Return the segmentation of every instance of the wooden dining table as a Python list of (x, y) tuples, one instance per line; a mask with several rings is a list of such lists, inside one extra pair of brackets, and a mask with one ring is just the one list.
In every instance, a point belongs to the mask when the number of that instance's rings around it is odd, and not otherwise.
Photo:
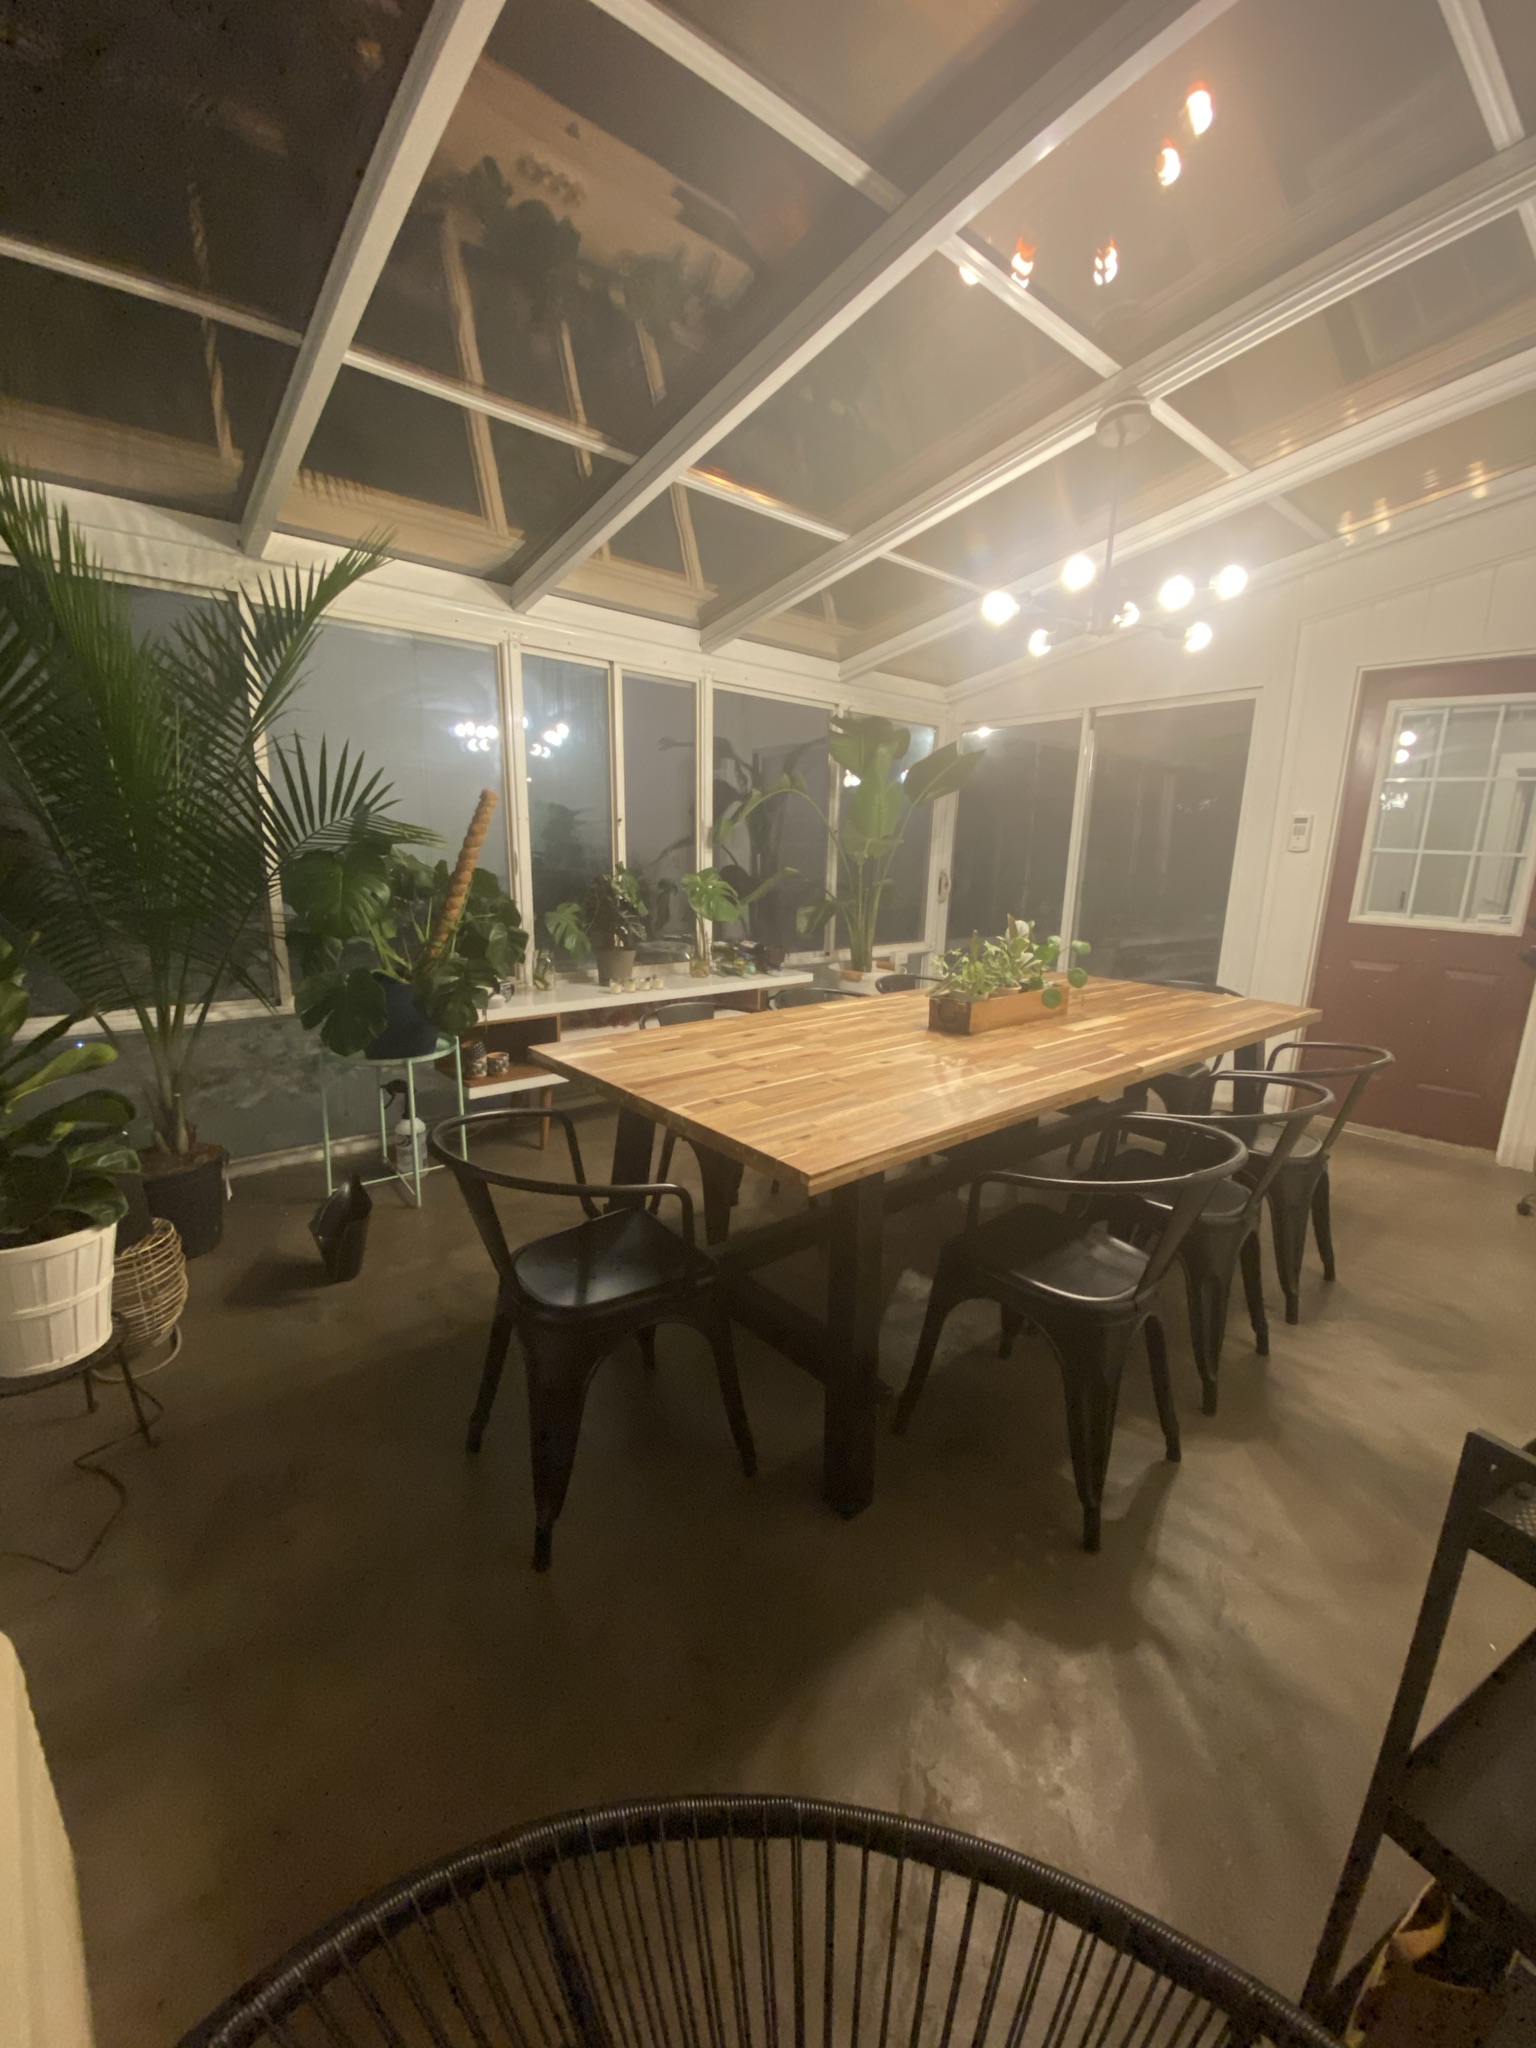
[[(821, 1379), (824, 1389), (823, 1496), (844, 1516), (863, 1511), (874, 1491), (883, 1224), (887, 1213), (970, 1181), (1005, 1148), (1049, 1150), (1105, 1118), (1160, 1072), (1274, 1038), (1297, 1035), (1321, 1013), (1309, 1008), (1212, 992), (1094, 978), (1061, 1016), (966, 1037), (928, 1029), (928, 998), (921, 992), (801, 1007), (609, 1039), (531, 1048), (531, 1056), (560, 1074), (589, 1082), (619, 1108), (612, 1179), (616, 1185), (648, 1181), (658, 1126), (692, 1142), (703, 1170), (710, 1238), (720, 1239), (741, 1169), (751, 1167), (811, 1199), (803, 1212), (727, 1238), (715, 1248), (735, 1317)], [(815, 1317), (754, 1278), (755, 1269), (820, 1243), (828, 1266), (825, 1319)]]

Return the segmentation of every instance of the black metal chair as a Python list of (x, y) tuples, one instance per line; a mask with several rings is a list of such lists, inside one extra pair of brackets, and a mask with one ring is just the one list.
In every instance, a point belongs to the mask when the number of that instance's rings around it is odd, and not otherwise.
[[(527, 1370), (535, 1515), (534, 1570), (550, 1567), (554, 1526), (562, 1509), (574, 1460), (587, 1389), (598, 1364), (627, 1335), (636, 1335), (647, 1367), (655, 1367), (654, 1332), (661, 1322), (682, 1322), (700, 1330), (711, 1345), (721, 1394), (744, 1472), (756, 1470), (755, 1448), (739, 1385), (730, 1321), (713, 1262), (696, 1248), (693, 1203), (687, 1190), (671, 1182), (611, 1186), (587, 1181), (571, 1115), (557, 1110), (506, 1108), (445, 1119), (428, 1134), (432, 1158), (452, 1172), (498, 1275), (498, 1294), (479, 1391), (468, 1429), (467, 1450), (479, 1451), (514, 1331), (519, 1338)], [(544, 1114), (560, 1124), (566, 1135), (573, 1177), (568, 1184), (501, 1172), (450, 1149), (449, 1139), (488, 1136)], [(568, 1230), (510, 1248), (492, 1197), (492, 1187), (578, 1200), (586, 1219)], [(646, 1209), (651, 1196), (674, 1198), (681, 1209), (681, 1237)]]
[[(1379, 1047), (1343, 1042), (1296, 1040), (1277, 1045), (1269, 1055), (1268, 1071), (1277, 1071), (1277, 1062), (1290, 1055), (1290, 1064), (1283, 1070), (1316, 1082), (1345, 1084), (1333, 1090), (1338, 1104), (1331, 1124), (1321, 1139), (1305, 1136), (1270, 1181), (1267, 1189), (1276, 1269), (1285, 1301), (1287, 1323), (1299, 1322), (1301, 1277), (1309, 1215), (1327, 1283), (1337, 1278), (1331, 1227), (1329, 1156), (1372, 1077), (1395, 1061), (1393, 1054)], [(1252, 1145), (1256, 1168), (1268, 1148), (1268, 1140), (1260, 1133)]]
[(794, 985), (780, 988), (770, 993), (769, 1008), (775, 1011), (841, 1001), (851, 999), (841, 991), (825, 989), (804, 985)]
[(782, 2043), (1014, 2044), (1072, 2048), (1337, 2048), (1335, 2038), (1239, 1968), (1113, 1896), (1010, 1849), (922, 1821), (820, 1800), (733, 1795), (631, 1802), (532, 1823), (438, 1861), (375, 1894), (290, 1951), (184, 2036), (179, 2048), (383, 2048), (383, 2044), (508, 2044), (508, 2048), (678, 2048), (680, 2043), (775, 2048)]
[[(1185, 1282), (1194, 1357), (1202, 1388), (1202, 1409), (1207, 1416), (1217, 1414), (1219, 1370), (1233, 1281), (1241, 1266), (1248, 1311), (1259, 1356), (1269, 1355), (1269, 1331), (1263, 1296), (1258, 1226), (1264, 1198), (1274, 1179), (1316, 1116), (1333, 1109), (1334, 1096), (1319, 1082), (1298, 1077), (1256, 1077), (1250, 1068), (1217, 1069), (1209, 1074), (1211, 1100), (1222, 1083), (1232, 1086), (1233, 1107), (1188, 1118), (1227, 1131), (1247, 1146), (1251, 1163), (1235, 1179), (1217, 1183), (1180, 1243), (1177, 1254)], [(1110, 1215), (1114, 1227), (1155, 1232), (1162, 1224), (1168, 1204), (1165, 1195), (1128, 1196)], [(1115, 1178), (1142, 1172), (1137, 1151), (1124, 1151), (1111, 1164)], [(1237, 1109), (1244, 1091), (1262, 1096), (1258, 1105)], [(1288, 1099), (1276, 1105), (1272, 1098), (1278, 1090)], [(1256, 1139), (1269, 1149), (1255, 1153)]]
[[(1213, 1066), (1203, 1061), (1196, 1061), (1156, 1076), (1146, 1085), (1156, 1094), (1168, 1113), (1181, 1116), (1202, 1116), (1208, 1112), (1214, 1099)], [(1153, 985), (1170, 988), (1192, 990), (1228, 997), (1240, 997), (1240, 992), (1215, 984), (1157, 977)], [(1264, 1047), (1261, 1042), (1233, 1050), (1231, 1057), (1235, 1065), (1254, 1070), (1263, 1068)]]
[(936, 985), (936, 977), (894, 972), (877, 977), (875, 984), (876, 993), (882, 995), (909, 991)]
[[(953, 1307), (971, 1298), (995, 1299), (1003, 1311), (1002, 1355), (1007, 1357), (1018, 1329), (1029, 1323), (1045, 1338), (1056, 1355), (1062, 1376), (1073, 1467), (1083, 1514), (1083, 1548), (1099, 1549), (1102, 1499), (1121, 1377), (1135, 1336), (1144, 1328), (1154, 1393), (1169, 1461), (1178, 1462), (1180, 1446), (1162, 1325), (1155, 1311), (1157, 1291), (1185, 1235), (1216, 1186), (1239, 1172), (1248, 1155), (1240, 1140), (1213, 1126), (1136, 1112), (1105, 1125), (1090, 1168), (1079, 1177), (987, 1170), (971, 1187), (966, 1230), (943, 1245), (914, 1362), (898, 1404), (894, 1428), (904, 1433), (930, 1368), (942, 1327)], [(1131, 1194), (1164, 1203), (1152, 1241), (1133, 1242), (1115, 1233), (1110, 1217)], [(1062, 1210), (1027, 1202), (979, 1223), (981, 1188), (994, 1182), (1066, 1198)], [(1129, 1177), (1116, 1167), (1122, 1146), (1133, 1137), (1164, 1147), (1163, 1170)]]

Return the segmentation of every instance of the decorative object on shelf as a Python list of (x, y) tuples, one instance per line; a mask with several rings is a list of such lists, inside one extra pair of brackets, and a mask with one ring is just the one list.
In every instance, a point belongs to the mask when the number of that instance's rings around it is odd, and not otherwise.
[[(1156, 632), (1179, 641), (1187, 653), (1202, 653), (1215, 639), (1214, 629), (1204, 617), (1174, 624), (1168, 616), (1188, 609), (1198, 592), (1193, 578), (1180, 572), (1166, 577), (1156, 593), (1144, 592), (1140, 602), (1124, 590), (1115, 559), (1125, 449), (1144, 439), (1154, 424), (1151, 406), (1138, 394), (1107, 405), (1094, 430), (1099, 444), (1113, 452), (1113, 469), (1102, 564), (1093, 553), (1076, 552), (1063, 565), (1057, 580), (1063, 599), (1041, 589), (988, 591), (980, 601), (981, 616), (999, 628), (1016, 619), (1024, 605), (1042, 621), (1029, 631), (1025, 645), (1036, 659), (1079, 639), (1110, 639), (1133, 629)], [(1208, 584), (1209, 595), (1221, 604), (1240, 596), (1248, 584), (1248, 573), (1240, 563), (1230, 562), (1218, 569)], [(1111, 242), (1096, 257), (1096, 283), (1112, 282), (1119, 258)], [(1177, 177), (1178, 153), (1165, 145), (1164, 158), (1171, 156)]]
[(825, 821), (837, 857), (839, 889), (801, 906), (796, 920), (799, 931), (808, 936), (837, 920), (846, 928), (851, 967), (862, 975), (872, 970), (880, 908), (892, 882), (891, 871), (914, 811), (964, 787), (981, 760), (954, 741), (901, 769), (912, 743), (909, 729), (882, 717), (847, 714), (831, 720), (830, 754), (842, 771), (842, 791), (835, 819), (828, 818), (803, 787), (797, 791)]
[(536, 952), (532, 980), (533, 987), (538, 991), (545, 992), (552, 990), (554, 983), (554, 963), (552, 954), (548, 950), (540, 949)]
[(189, 1287), (186, 1261), (175, 1225), (167, 1219), (159, 1219), (150, 1233), (116, 1256), (111, 1298), (112, 1313), (121, 1328), (124, 1342), (137, 1355), (171, 1339), (179, 1350), (179, 1321), (188, 1298)]
[(372, 1200), (360, 1177), (353, 1174), (344, 1187), (334, 1189), (310, 1220), (309, 1229), (320, 1253), (327, 1283), (338, 1284), (357, 1278), (364, 1257)]
[(138, 1171), (138, 1157), (122, 1138), (135, 1106), (121, 1093), (95, 1087), (40, 1108), (31, 1099), (57, 1082), (100, 1069), (116, 1060), (115, 1048), (101, 1040), (66, 1042), (79, 1019), (62, 1018), (25, 1043), (16, 1040), (29, 1011), (24, 952), (0, 938), (0, 1377), (55, 1372), (102, 1348), (111, 1338), (113, 1253), (117, 1224), (129, 1205), (117, 1176)]
[(527, 942), (519, 912), (494, 873), (476, 864), (496, 806), (495, 791), (483, 790), (453, 870), (442, 860), (431, 866), (404, 850), (399, 830), (383, 819), (339, 850), (309, 849), (284, 865), (282, 877), (290, 947), (302, 977), (294, 995), (301, 1022), (318, 1030), (324, 1047), (342, 1057), (361, 1052), (376, 1060), (413, 1059), (432, 1054), (439, 1040), (473, 1028), (491, 994), (522, 960)]
[(1004, 937), (984, 940), (974, 932), (968, 945), (943, 955), (938, 984), (929, 1006), (929, 1029), (965, 1036), (1006, 1026), (1066, 1017), (1070, 996), (1087, 983), (1086, 970), (1078, 963), (1092, 951), (1088, 941), (1075, 940), (1070, 944), (1071, 965), (1059, 972), (1060, 936), (1036, 940), (1029, 923), (1010, 916)]
[[(267, 906), (282, 863), (313, 847), (339, 847), (390, 808), (389, 789), (344, 754), (331, 775), (323, 748), (314, 777), (297, 742), (276, 743), (272, 728), (295, 700), (319, 623), (333, 601), (378, 563), (380, 545), (352, 549), (323, 572), (286, 571), (246, 586), (238, 598), (198, 605), (172, 634), (135, 636), (123, 587), (107, 578), (66, 511), (51, 514), (44, 492), (0, 464), (0, 540), (15, 563), (0, 586), (0, 775), (19, 826), (0, 886), (0, 912), (14, 930), (37, 932), (36, 952), (65, 986), (73, 1010), (100, 1018), (131, 1012), (151, 1075), (147, 1106), (156, 1144), (144, 1157), (146, 1200), (158, 1215), (173, 1201), (187, 1256), (217, 1241), (222, 1228), (223, 1151), (199, 1137), (192, 1110), (202, 1034), (215, 1000), (240, 995), (273, 1007)], [(184, 1204), (200, 1205), (195, 1229), (188, 1227)], [(209, 1166), (189, 1185), (187, 1168)]]
[(551, 937), (574, 957), (590, 947), (602, 985), (621, 984), (632, 975), (637, 948), (646, 936), (646, 912), (636, 875), (622, 865), (608, 874), (594, 877), (580, 902), (565, 901), (544, 914)]

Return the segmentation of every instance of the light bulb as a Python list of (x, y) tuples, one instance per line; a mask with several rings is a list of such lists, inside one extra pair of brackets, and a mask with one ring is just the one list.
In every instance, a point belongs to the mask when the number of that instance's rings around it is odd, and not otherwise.
[(1027, 643), (1028, 651), (1032, 657), (1040, 658), (1050, 651), (1051, 645), (1050, 635), (1047, 629), (1040, 627), (1032, 630)]
[(971, 265), (963, 263), (957, 266), (959, 278), (968, 286), (976, 286), (981, 280), (981, 273)]
[(986, 593), (981, 602), (981, 612), (984, 619), (993, 626), (1001, 626), (1010, 622), (1019, 612), (1019, 603), (1008, 591), (999, 589)]
[(560, 735), (557, 728), (552, 727), (545, 730), (541, 735), (541, 739), (546, 746), (554, 746), (560, 743)]
[(1198, 85), (1191, 90), (1186, 99), (1185, 110), (1192, 131), (1196, 137), (1204, 135), (1212, 125), (1214, 118), (1214, 107), (1212, 95), (1203, 85)]
[(850, 770), (845, 770), (842, 780), (842, 787), (846, 789), (861, 787), (861, 778)]
[(980, 726), (971, 730), (970, 736), (983, 740), (991, 736), (992, 728), (985, 726)]
[(1156, 158), (1155, 173), (1159, 184), (1166, 188), (1177, 182), (1182, 170), (1182, 162), (1179, 151), (1172, 143), (1165, 143)]
[(1417, 732), (1410, 730), (1403, 730), (1399, 735), (1399, 744), (1406, 748), (1410, 748), (1417, 743), (1418, 737)]
[(1028, 289), (1032, 276), (1035, 257), (1035, 247), (1020, 237), (1010, 262), (1010, 268), (1014, 281), (1024, 288)]
[(1077, 553), (1066, 561), (1061, 572), (1060, 581), (1063, 588), (1069, 592), (1076, 593), (1088, 588), (1095, 580), (1097, 569), (1095, 562), (1087, 554)]
[(1097, 287), (1112, 283), (1118, 274), (1119, 254), (1116, 244), (1111, 240), (1095, 252), (1092, 280)]
[(1191, 602), (1194, 592), (1193, 584), (1186, 575), (1177, 574), (1165, 580), (1158, 593), (1158, 603), (1165, 611), (1174, 612), (1183, 608)]
[(1233, 563), (1223, 567), (1212, 581), (1212, 590), (1221, 600), (1231, 600), (1241, 595), (1246, 588), (1249, 580), (1248, 573), (1242, 565)]
[(1115, 623), (1120, 629), (1125, 630), (1134, 627), (1139, 621), (1141, 614), (1138, 606), (1131, 600), (1125, 600), (1115, 618)]
[(563, 721), (559, 721), (556, 725), (554, 729), (559, 740), (563, 742), (569, 735), (570, 727)]
[(1400, 765), (1407, 763), (1412, 757), (1409, 748), (1399, 746), (1395, 752), (1394, 757), (1395, 764)]
[(1211, 645), (1214, 638), (1213, 629), (1205, 621), (1194, 621), (1186, 630), (1183, 643), (1185, 651), (1192, 653), (1202, 652)]

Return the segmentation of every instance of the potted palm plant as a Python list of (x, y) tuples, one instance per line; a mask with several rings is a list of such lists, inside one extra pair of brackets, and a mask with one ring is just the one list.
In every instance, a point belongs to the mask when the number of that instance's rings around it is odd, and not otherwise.
[(607, 985), (628, 980), (633, 973), (637, 948), (647, 935), (646, 910), (636, 874), (621, 865), (609, 874), (594, 877), (580, 902), (564, 901), (546, 913), (545, 922), (553, 939), (574, 956), (590, 948), (597, 966), (600, 982)]
[(829, 747), (832, 758), (843, 772), (843, 791), (835, 822), (824, 814), (801, 782), (794, 789), (824, 818), (838, 861), (838, 889), (801, 906), (797, 914), (797, 927), (805, 936), (838, 919), (847, 932), (851, 969), (861, 975), (872, 970), (880, 907), (892, 884), (892, 869), (915, 811), (963, 787), (978, 766), (981, 755), (962, 752), (956, 741), (940, 747), (903, 770), (898, 766), (911, 749), (911, 731), (882, 717), (850, 714), (832, 720)]
[(100, 1349), (110, 1338), (114, 1240), (128, 1201), (117, 1176), (138, 1170), (139, 1160), (122, 1136), (135, 1111), (131, 1100), (116, 1091), (94, 1088), (40, 1106), (37, 1098), (61, 1081), (97, 1070), (115, 1060), (114, 1048), (102, 1041), (67, 1042), (79, 1019), (60, 1018), (23, 1044), (17, 1038), (30, 1010), (22, 951), (0, 938), (0, 1377), (28, 1376), (62, 1368)]
[(322, 572), (271, 575), (238, 597), (200, 607), (171, 635), (134, 636), (123, 589), (108, 580), (66, 512), (51, 513), (43, 490), (0, 465), (0, 539), (16, 566), (0, 585), (0, 783), (6, 796), (8, 859), (0, 879), (0, 917), (13, 931), (36, 932), (36, 952), (63, 984), (77, 1013), (94, 1016), (112, 1042), (136, 1025), (150, 1070), (147, 1109), (154, 1140), (143, 1161), (148, 1206), (176, 1224), (189, 1257), (213, 1247), (222, 1233), (224, 1153), (195, 1124), (195, 1077), (201, 1041), (216, 1000), (246, 995), (272, 1007), (270, 900), (281, 865), (307, 849), (340, 846), (390, 808), (388, 788), (346, 757), (312, 777), (297, 746), (285, 777), (269, 774), (264, 753), (279, 717), (292, 702), (325, 610), (381, 558), (376, 544), (351, 550)]

